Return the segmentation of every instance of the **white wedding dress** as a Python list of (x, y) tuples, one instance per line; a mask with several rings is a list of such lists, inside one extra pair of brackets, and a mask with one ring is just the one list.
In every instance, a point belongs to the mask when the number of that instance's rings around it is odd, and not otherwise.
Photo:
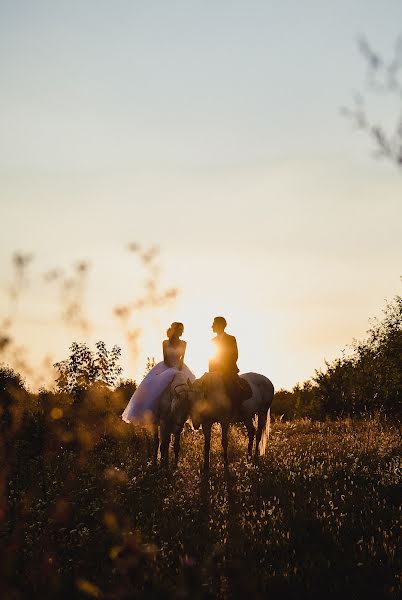
[[(165, 350), (168, 360), (172, 367), (168, 367), (164, 361), (160, 362), (154, 366), (144, 378), (137, 389), (135, 391), (122, 415), (122, 419), (128, 423), (152, 418), (156, 411), (160, 397), (171, 383), (179, 370), (180, 359), (182, 352), (181, 344), (176, 347), (167, 345)], [(181, 372), (191, 381), (195, 381), (195, 375), (184, 363)]]

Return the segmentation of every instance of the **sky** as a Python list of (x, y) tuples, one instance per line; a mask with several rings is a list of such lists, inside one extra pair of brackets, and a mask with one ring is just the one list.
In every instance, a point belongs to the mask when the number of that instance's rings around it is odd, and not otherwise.
[[(374, 144), (339, 113), (342, 106), (351, 105), (355, 91), (366, 89), (365, 65), (357, 47), (358, 35), (365, 35), (379, 52), (390, 57), (402, 28), (402, 2), (305, 0), (189, 1), (8, 1), (0, 0), (0, 287), (0, 314), (8, 315), (7, 287), (12, 277), (11, 256), (16, 251), (34, 253), (28, 284), (18, 306), (13, 334), (20, 345), (28, 347), (33, 364), (39, 365), (44, 354), (57, 361), (67, 356), (69, 344), (83, 335), (60, 321), (60, 291), (44, 282), (42, 274), (55, 267), (70, 273), (76, 261), (87, 260), (91, 265), (84, 307), (92, 327), (86, 339), (92, 344), (99, 339), (122, 345), (125, 376), (139, 377), (148, 355), (161, 359), (161, 341), (171, 320), (184, 321), (188, 364), (199, 375), (207, 368), (213, 316), (223, 314), (239, 344), (239, 369), (267, 374), (276, 387), (290, 387), (306, 379), (366, 331), (371, 317), (380, 315), (385, 301), (401, 291), (402, 219), (402, 172), (389, 162), (374, 158)], [(126, 250), (129, 243), (159, 247), (160, 287), (178, 287), (178, 299), (167, 306), (134, 314), (130, 326), (142, 330), (137, 361), (130, 359), (122, 329), (113, 314), (113, 307), (141, 296), (146, 272), (136, 256)], [(384, 97), (373, 99), (374, 118), (388, 124), (397, 107)]]

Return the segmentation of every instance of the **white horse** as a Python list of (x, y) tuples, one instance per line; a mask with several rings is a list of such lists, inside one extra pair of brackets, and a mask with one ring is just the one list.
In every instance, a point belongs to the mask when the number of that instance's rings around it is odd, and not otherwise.
[[(225, 466), (228, 466), (228, 435), (229, 425), (234, 416), (231, 403), (220, 375), (216, 373), (206, 373), (192, 383), (188, 379), (187, 386), (191, 393), (189, 395), (193, 425), (197, 430), (201, 424), (205, 440), (204, 451), (204, 470), (209, 471), (211, 429), (214, 422), (220, 423), (222, 431), (222, 443)], [(271, 381), (263, 375), (252, 372), (240, 375), (250, 384), (253, 395), (242, 403), (240, 417), (246, 426), (249, 440), (247, 454), (249, 459), (252, 459), (254, 439), (256, 439), (255, 458), (257, 463), (259, 457), (265, 454), (266, 443), (269, 436), (270, 418), (270, 408), (274, 394), (274, 387)], [(258, 418), (257, 430), (254, 423), (254, 418), (257, 414)]]

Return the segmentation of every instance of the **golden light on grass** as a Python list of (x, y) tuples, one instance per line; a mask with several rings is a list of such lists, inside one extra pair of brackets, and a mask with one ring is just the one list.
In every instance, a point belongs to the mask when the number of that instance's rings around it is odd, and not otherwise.
[(104, 470), (104, 478), (110, 482), (118, 484), (123, 484), (127, 483), (128, 479), (127, 474), (123, 471), (116, 467), (110, 467)]
[(117, 531), (118, 529), (118, 521), (116, 516), (114, 512), (110, 511), (106, 511), (103, 518), (105, 524), (108, 529), (113, 531)]
[(62, 409), (58, 407), (53, 407), (50, 413), (51, 418), (55, 420), (58, 420), (62, 418), (64, 413)]
[(101, 591), (96, 585), (85, 579), (78, 579), (76, 582), (77, 588), (89, 596), (97, 598), (99, 598), (103, 595)]

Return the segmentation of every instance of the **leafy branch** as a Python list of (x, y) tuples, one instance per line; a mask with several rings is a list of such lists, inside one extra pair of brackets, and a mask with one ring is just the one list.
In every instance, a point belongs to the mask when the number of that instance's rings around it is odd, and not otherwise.
[(358, 129), (366, 132), (375, 143), (376, 151), (376, 156), (387, 158), (402, 169), (402, 35), (395, 43), (394, 54), (390, 60), (386, 60), (378, 53), (374, 51), (365, 37), (361, 37), (358, 42), (360, 51), (366, 63), (366, 72), (367, 90), (368, 94), (382, 95), (396, 100), (397, 106), (397, 113), (392, 127), (388, 129), (383, 125), (378, 123), (368, 112), (366, 95), (359, 92), (354, 94), (353, 107), (343, 107), (341, 111)]

